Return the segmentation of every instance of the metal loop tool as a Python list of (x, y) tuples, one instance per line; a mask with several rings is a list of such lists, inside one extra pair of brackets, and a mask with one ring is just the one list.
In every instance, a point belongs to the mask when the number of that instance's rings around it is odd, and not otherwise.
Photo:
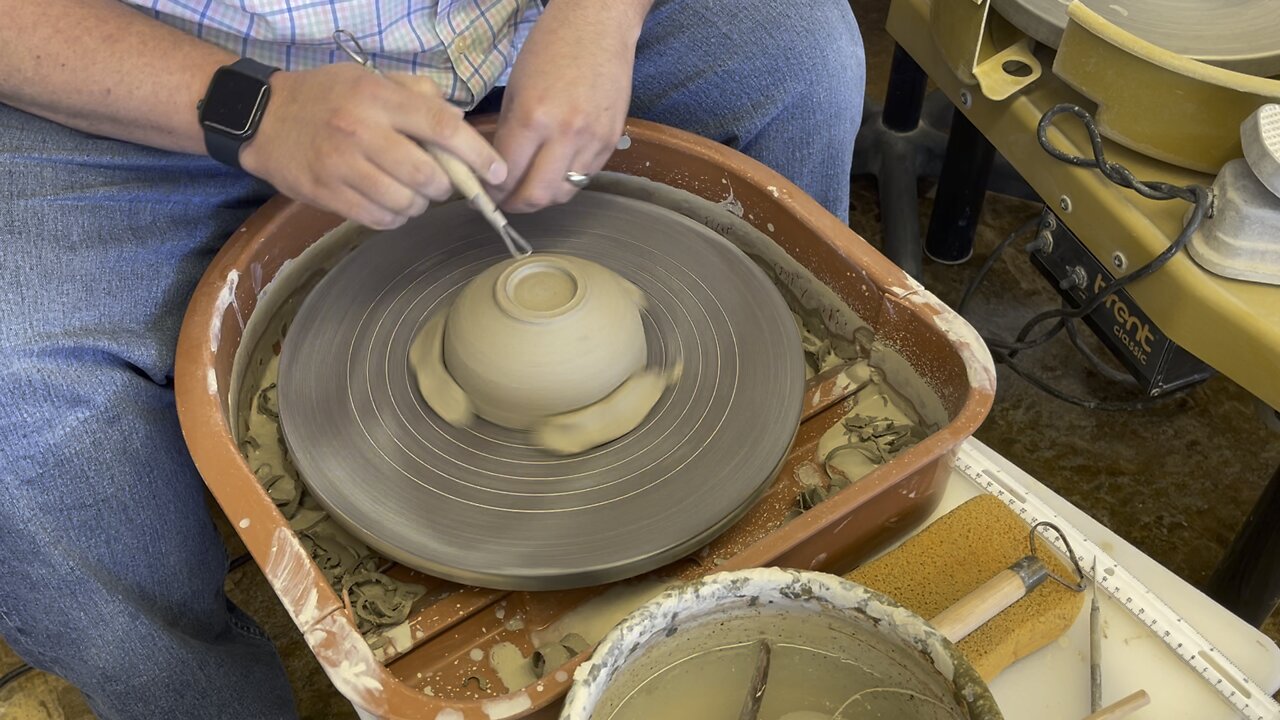
[[(512, 257), (517, 259), (529, 256), (533, 251), (532, 246), (512, 226), (483, 187), (479, 180), (467, 165), (454, 155), (442, 149), (423, 145), (425, 149), (443, 168), (454, 186), (467, 200), (469, 205), (481, 214), (500, 236)], [(375, 73), (383, 74), (370, 64), (370, 59), (352, 33), (343, 29), (339, 29), (333, 33), (333, 39), (340, 49), (357, 63)]]
[(1080, 565), (1079, 560), (1064, 532), (1054, 523), (1047, 521), (1040, 521), (1033, 525), (1029, 534), (1030, 556), (1038, 558), (1036, 540), (1039, 528), (1045, 527), (1057, 534), (1065, 549), (1065, 554), (1076, 573), (1076, 582), (1069, 582), (1050, 571), (1046, 570), (1048, 577), (1073, 592), (1083, 592), (1086, 588), (1085, 575)]
[[(1075, 592), (1082, 592), (1085, 587), (1083, 575), (1078, 561), (1061, 529), (1049, 522), (1037, 522), (1030, 530), (1030, 554), (1019, 559), (929, 621), (935, 628), (952, 642), (957, 642), (1036, 589), (1048, 578)], [(1045, 556), (1037, 554), (1036, 536), (1043, 525), (1057, 533), (1066, 547), (1068, 556), (1080, 579), (1073, 584), (1059, 577), (1051, 571)]]

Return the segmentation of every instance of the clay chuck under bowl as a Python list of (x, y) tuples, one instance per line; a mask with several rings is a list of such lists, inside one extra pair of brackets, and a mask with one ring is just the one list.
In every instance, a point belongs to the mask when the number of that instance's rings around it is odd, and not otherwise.
[(646, 343), (641, 314), (643, 296), (635, 286), (596, 262), (564, 255), (550, 253), (503, 261), (485, 270), (467, 285), (448, 311), (444, 340), (444, 364), (455, 381), (467, 394), (477, 415), (501, 426), (529, 430), (539, 419), (584, 407), (606, 396), (646, 364)]

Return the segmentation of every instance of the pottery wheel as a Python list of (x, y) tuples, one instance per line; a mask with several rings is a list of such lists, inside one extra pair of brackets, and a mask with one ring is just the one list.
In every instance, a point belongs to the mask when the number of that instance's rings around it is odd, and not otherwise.
[(374, 235), (335, 267), (306, 298), (283, 343), (279, 384), (280, 415), (287, 447), (309, 490), (344, 526), (389, 558), (452, 581), (502, 589), (560, 589), (620, 580), (658, 567), (700, 548), (738, 519), (765, 490), (786, 456), (799, 424), (804, 376), (802, 351), (792, 314), (767, 277), (736, 247), (706, 227), (657, 205), (597, 192), (583, 192), (567, 205), (516, 218), (517, 227), (537, 249), (593, 259), (636, 284), (650, 299), (644, 318), (651, 367), (683, 363), (683, 373), (638, 429), (616, 441), (573, 457), (555, 457), (529, 445), (528, 436), (478, 420), (469, 428), (456, 428), (441, 420), (421, 398), (408, 363), (408, 345), (434, 313), (444, 309), (468, 280), (508, 255), (498, 239), (477, 213), (459, 202), (437, 206), (403, 228)]
[[(1086, 6), (1125, 31), (1171, 52), (1236, 71), (1266, 77), (1280, 75), (1280, 10), (1274, 0), (1083, 0)], [(1017, 27), (1041, 43), (1057, 49), (1067, 24), (1067, 3), (1063, 0), (993, 0), (992, 7)]]

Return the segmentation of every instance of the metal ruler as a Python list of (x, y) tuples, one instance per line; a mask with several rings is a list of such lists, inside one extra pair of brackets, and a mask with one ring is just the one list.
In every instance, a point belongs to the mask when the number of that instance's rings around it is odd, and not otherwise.
[[(1280, 720), (1280, 707), (1267, 692), (1251, 680), (1224, 655), (1146, 586), (1013, 477), (994, 466), (982, 452), (964, 443), (957, 451), (953, 466), (983, 490), (1001, 500), (1030, 525), (1047, 520), (1058, 526), (1070, 542), (1080, 566), (1089, 572), (1096, 561), (1097, 575), (1093, 579), (1101, 589), (1113, 598), (1207, 682), (1247, 720)], [(1065, 555), (1066, 549), (1054, 532), (1045, 532), (1042, 536)]]

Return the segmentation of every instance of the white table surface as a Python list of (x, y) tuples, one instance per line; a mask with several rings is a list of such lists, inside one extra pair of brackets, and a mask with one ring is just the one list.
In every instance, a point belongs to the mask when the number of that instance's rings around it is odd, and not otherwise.
[[(977, 440), (969, 439), (966, 448), (1017, 480), (1140, 580), (1260, 686), (1273, 694), (1280, 688), (1280, 649), (1258, 630), (1244, 622)], [(1105, 594), (1099, 594), (1103, 627), (1103, 670), (1104, 704), (1113, 702), (1139, 689), (1146, 690), (1153, 702), (1128, 717), (1132, 720), (1226, 720), (1239, 717), (1234, 709), (1141, 624)], [(1075, 623), (1062, 638), (1005, 669), (990, 685), (1006, 720), (1081, 720), (1089, 714), (1089, 604), (1086, 600)], [(983, 491), (961, 472), (953, 470), (940, 505), (920, 528)], [(534, 715), (530, 720), (559, 717), (559, 703)]]
[[(966, 447), (1020, 482), (1158, 595), (1256, 683), (1273, 695), (1280, 687), (1280, 649), (1264, 634), (1238, 618), (980, 442), (970, 438)], [(1146, 690), (1152, 700), (1149, 706), (1129, 716), (1134, 720), (1207, 720), (1237, 718), (1237, 712), (1147, 629), (1104, 593), (1100, 593), (1103, 636), (1103, 704), (1114, 702), (1136, 690)], [(1089, 604), (1087, 600), (1076, 622), (1061, 639), (1006, 669), (990, 686), (1007, 720), (1080, 720), (1089, 714)], [(953, 470), (942, 501), (926, 524), (983, 491), (960, 472)]]

